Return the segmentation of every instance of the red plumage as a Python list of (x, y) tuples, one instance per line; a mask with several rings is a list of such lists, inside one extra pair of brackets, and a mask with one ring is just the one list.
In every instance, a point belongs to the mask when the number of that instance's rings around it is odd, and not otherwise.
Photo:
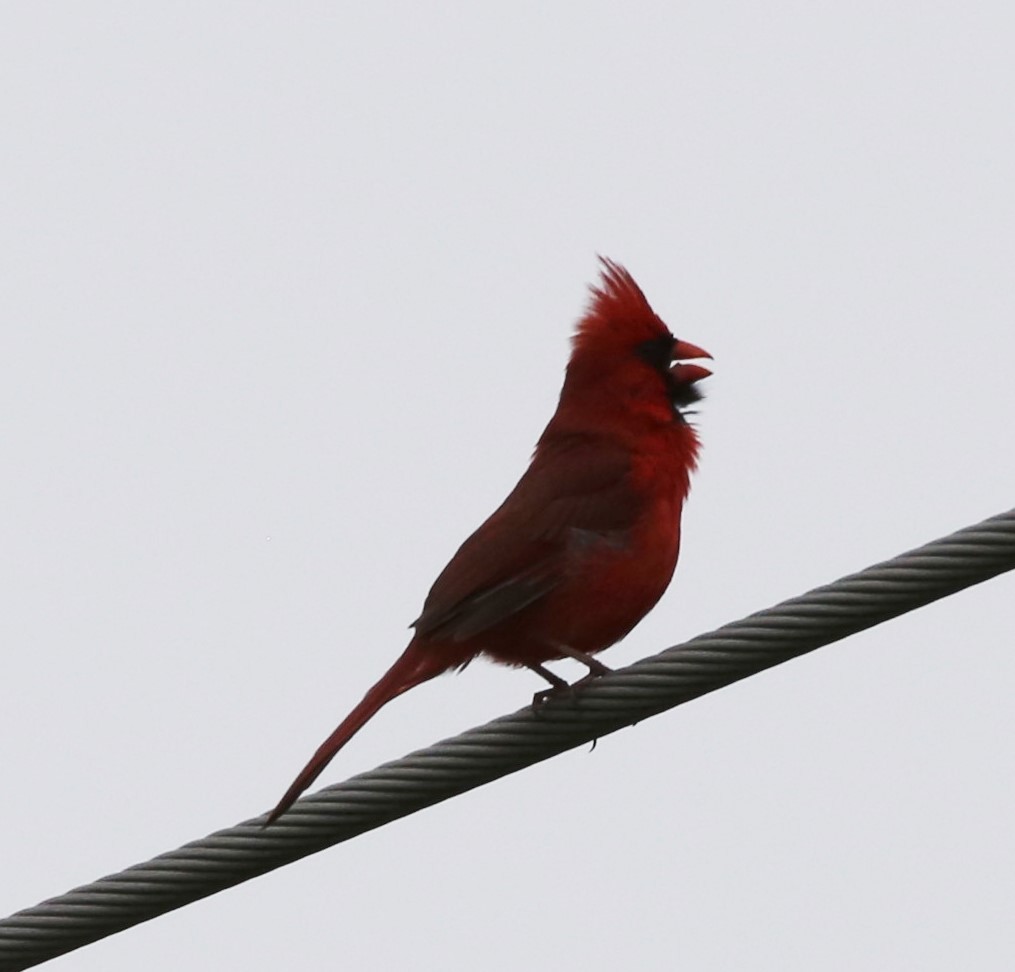
[(626, 269), (603, 259), (602, 279), (577, 329), (557, 410), (537, 443), (529, 468), (501, 506), (465, 541), (432, 586), (405, 652), (317, 751), (267, 820), (276, 820), (317, 777), (336, 753), (387, 701), (445, 671), (461, 668), (480, 654), (510, 666), (531, 668), (559, 689), (565, 683), (542, 666), (544, 662), (569, 656), (583, 661), (594, 675), (607, 670), (592, 656), (623, 638), (657, 602), (671, 580), (679, 552), (681, 512), (697, 457), (698, 438), (680, 410), (701, 397), (694, 383), (711, 374), (705, 367), (680, 361), (710, 356), (699, 347), (674, 339)]

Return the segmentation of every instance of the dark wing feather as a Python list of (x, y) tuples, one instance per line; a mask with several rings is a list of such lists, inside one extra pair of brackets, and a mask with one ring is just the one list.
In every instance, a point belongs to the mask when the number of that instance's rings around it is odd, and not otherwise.
[(563, 555), (577, 546), (622, 545), (640, 507), (629, 483), (630, 458), (626, 450), (586, 436), (575, 436), (551, 443), (542, 443), (528, 470), (504, 503), (461, 547), (433, 585), (415, 627), (419, 636), (437, 636), (462, 641), (482, 633), (548, 594), (563, 579)]

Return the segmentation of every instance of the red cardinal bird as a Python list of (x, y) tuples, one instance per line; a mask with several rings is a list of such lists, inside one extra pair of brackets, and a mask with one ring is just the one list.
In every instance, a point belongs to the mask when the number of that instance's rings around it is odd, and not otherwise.
[(501, 506), (466, 540), (432, 586), (406, 650), (316, 752), (267, 819), (269, 824), (286, 811), (357, 731), (388, 701), (445, 671), (462, 668), (480, 654), (509, 666), (530, 668), (552, 684), (551, 693), (568, 685), (543, 666), (548, 661), (571, 656), (589, 666), (589, 677), (609, 671), (592, 656), (623, 638), (657, 602), (671, 580), (678, 556), (681, 512), (696, 461), (699, 440), (681, 410), (702, 397), (694, 384), (711, 373), (704, 367), (680, 361), (711, 356), (688, 342), (676, 340), (625, 268), (604, 259), (601, 286), (592, 288), (591, 306), (577, 328), (557, 410), (537, 443), (529, 468)]

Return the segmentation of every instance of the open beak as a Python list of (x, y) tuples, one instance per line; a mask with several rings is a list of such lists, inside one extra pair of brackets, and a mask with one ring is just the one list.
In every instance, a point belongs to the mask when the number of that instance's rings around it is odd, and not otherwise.
[[(676, 381), (683, 384), (688, 384), (710, 376), (712, 372), (703, 366), (692, 364), (677, 363), (670, 368), (670, 372)], [(703, 349), (686, 341), (678, 340), (675, 344), (673, 350), (673, 359), (679, 363), (689, 359), (703, 358), (712, 359), (711, 355)]]

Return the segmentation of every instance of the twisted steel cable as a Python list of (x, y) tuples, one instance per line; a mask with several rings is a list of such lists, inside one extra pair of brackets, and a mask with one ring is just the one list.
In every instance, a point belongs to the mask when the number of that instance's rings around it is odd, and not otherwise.
[(671, 648), (587, 685), (575, 697), (554, 699), (536, 711), (529, 707), (305, 797), (271, 828), (264, 829), (262, 815), (0, 920), (0, 971), (22, 970), (227, 888), (644, 719), (709, 692), (1015, 568), (1015, 514), (1012, 510)]

